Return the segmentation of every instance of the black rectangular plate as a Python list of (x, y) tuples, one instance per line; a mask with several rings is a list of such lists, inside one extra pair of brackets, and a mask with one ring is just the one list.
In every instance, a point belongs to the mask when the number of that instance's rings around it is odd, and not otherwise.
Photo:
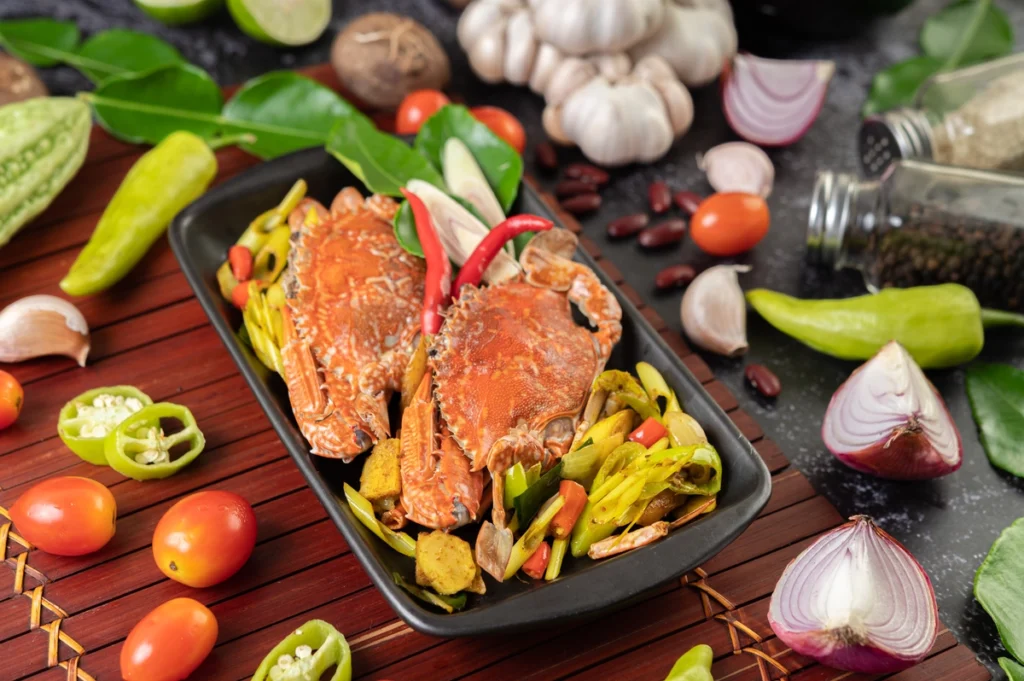
[[(390, 606), (413, 628), (425, 634), (444, 637), (465, 636), (540, 627), (595, 614), (634, 600), (645, 592), (696, 567), (721, 550), (748, 526), (770, 497), (770, 472), (746, 439), (646, 321), (584, 251), (578, 251), (575, 259), (590, 266), (618, 299), (623, 309), (623, 335), (609, 362), (609, 368), (632, 370), (637, 361), (647, 361), (660, 370), (680, 397), (687, 411), (700, 422), (723, 459), (724, 477), (717, 510), (673, 532), (668, 538), (641, 549), (602, 561), (567, 558), (562, 577), (552, 583), (511, 580), (501, 585), (487, 577), (487, 595), (471, 597), (464, 611), (448, 615), (416, 600), (392, 582), (396, 570), (412, 581), (413, 561), (394, 552), (359, 523), (343, 500), (342, 482), (358, 486), (359, 460), (351, 465), (312, 456), (292, 417), (285, 386), (279, 377), (265, 369), (235, 335), (241, 321), (240, 313), (220, 297), (215, 275), (229, 248), (254, 217), (277, 204), (297, 178), (304, 178), (309, 185), (309, 195), (327, 204), (343, 186), (362, 186), (344, 167), (321, 149), (311, 149), (264, 163), (215, 188), (178, 215), (170, 229), (170, 243), (195, 294), (303, 475)], [(537, 194), (524, 184), (512, 213), (532, 213), (555, 219)], [(459, 533), (472, 542), (475, 525)]]

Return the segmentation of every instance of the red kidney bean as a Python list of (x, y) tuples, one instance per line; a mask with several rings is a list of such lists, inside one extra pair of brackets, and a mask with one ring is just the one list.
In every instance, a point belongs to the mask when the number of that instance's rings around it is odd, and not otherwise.
[(632, 236), (647, 226), (649, 222), (648, 217), (644, 212), (620, 217), (610, 222), (607, 227), (607, 233), (610, 238), (623, 238)]
[(697, 275), (695, 268), (687, 264), (677, 264), (665, 268), (656, 275), (655, 282), (656, 288), (660, 290), (665, 290), (678, 287), (686, 287)]
[(781, 383), (777, 376), (765, 366), (758, 364), (748, 364), (745, 369), (745, 377), (752, 387), (764, 397), (773, 398), (779, 395), (781, 390)]
[(569, 213), (577, 216), (595, 211), (601, 206), (601, 196), (595, 193), (581, 194), (571, 197), (565, 198), (560, 201), (560, 206)]
[(689, 216), (695, 212), (704, 198), (694, 192), (685, 190), (682, 190), (675, 193), (672, 198), (677, 207)]
[(650, 184), (648, 188), (648, 197), (651, 210), (656, 214), (661, 214), (667, 211), (672, 203), (672, 197), (671, 192), (667, 184), (662, 181), (657, 181)]
[(557, 152), (553, 145), (549, 142), (542, 142), (535, 147), (535, 159), (538, 166), (543, 169), (549, 171), (554, 171), (558, 166), (558, 161)]
[(646, 248), (656, 248), (674, 244), (681, 240), (686, 230), (686, 223), (683, 219), (675, 218), (671, 218), (640, 232), (638, 239), (640, 245)]
[(591, 182), (599, 186), (606, 184), (610, 178), (608, 172), (591, 164), (581, 163), (573, 163), (566, 168), (565, 175), (570, 178), (584, 180)]
[(557, 184), (554, 191), (557, 197), (562, 198), (574, 196), (581, 194), (595, 193), (597, 190), (597, 184), (584, 180), (567, 179), (562, 181)]

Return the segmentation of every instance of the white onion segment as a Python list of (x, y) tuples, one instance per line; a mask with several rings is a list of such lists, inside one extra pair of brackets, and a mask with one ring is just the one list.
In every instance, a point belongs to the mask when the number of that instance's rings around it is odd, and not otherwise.
[(764, 146), (784, 146), (796, 141), (808, 130), (820, 112), (835, 68), (834, 63), (827, 61), (804, 61), (767, 59), (741, 54), (734, 58), (723, 89), (723, 104), (726, 117), (733, 130), (747, 141)]
[(858, 470), (891, 479), (929, 479), (950, 473), (958, 469), (962, 461), (962, 442), (957, 428), (939, 394), (907, 351), (894, 340), (886, 345), (870, 360), (855, 371), (833, 396), (823, 420), (822, 435), (825, 446), (840, 460)]
[(935, 642), (938, 624), (936, 599), (928, 575), (907, 550), (865, 516), (854, 516), (850, 522), (822, 536), (787, 566), (772, 595), (768, 618), (774, 632), (795, 651), (834, 668), (863, 673), (889, 673), (910, 667), (925, 657)]

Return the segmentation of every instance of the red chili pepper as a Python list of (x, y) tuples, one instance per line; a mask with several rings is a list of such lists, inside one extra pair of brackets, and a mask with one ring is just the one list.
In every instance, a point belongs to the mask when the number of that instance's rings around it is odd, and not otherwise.
[(448, 256), (443, 247), (428, 209), (419, 197), (403, 188), (402, 193), (408, 201), (413, 214), (417, 234), (427, 262), (426, 283), (421, 319), (422, 330), (425, 335), (434, 335), (439, 331), (443, 321), (441, 311), (451, 299), (451, 280), (452, 270)]
[(462, 286), (467, 284), (478, 285), (485, 271), (506, 243), (522, 233), (549, 230), (554, 226), (551, 221), (541, 217), (532, 215), (518, 215), (507, 219), (493, 228), (477, 246), (461, 268), (455, 282), (453, 296), (457, 299)]
[(640, 444), (645, 447), (649, 447), (666, 435), (666, 429), (658, 420), (653, 417), (649, 417), (637, 428), (628, 437), (629, 440)]

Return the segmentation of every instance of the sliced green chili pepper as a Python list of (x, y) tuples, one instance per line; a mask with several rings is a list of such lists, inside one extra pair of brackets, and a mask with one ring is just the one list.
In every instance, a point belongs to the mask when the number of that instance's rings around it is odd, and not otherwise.
[(711, 666), (713, 662), (713, 651), (711, 647), (703, 643), (692, 648), (677, 660), (664, 681), (714, 681), (711, 671)]
[(678, 412), (683, 410), (673, 390), (669, 388), (662, 374), (654, 367), (646, 362), (639, 362), (636, 366), (637, 374), (652, 403), (659, 405), (658, 399), (665, 399), (664, 413)]
[(153, 404), (151, 398), (133, 386), (114, 386), (97, 388), (83, 393), (66, 403), (59, 413), (58, 424), (58, 433), (62, 441), (77, 455), (87, 462), (97, 465), (107, 465), (104, 442), (107, 435), (126, 419)]
[(108, 288), (124, 277), (143, 257), (151, 246), (164, 232), (175, 215), (202, 194), (216, 175), (218, 168), (215, 155), (202, 139), (190, 132), (178, 131), (169, 135), (159, 144), (140, 158), (131, 168), (101, 217), (91, 238), (59, 285), (66, 293), (76, 296), (90, 295)]
[(397, 572), (393, 574), (393, 579), (396, 584), (418, 599), (436, 606), (449, 613), (459, 610), (465, 607), (467, 598), (465, 592), (460, 592), (459, 594), (451, 596), (441, 595), (427, 589), (422, 588), (403, 579)]
[[(107, 462), (111, 468), (126, 476), (136, 480), (159, 479), (173, 475), (193, 461), (202, 451), (205, 445), (205, 439), (191, 411), (184, 406), (168, 403), (157, 403), (146, 407), (125, 420), (105, 438), (104, 447)], [(175, 419), (181, 423), (183, 429), (170, 435), (165, 435), (159, 419)], [(189, 445), (188, 451), (171, 461), (172, 449), (184, 443)]]
[(958, 284), (943, 284), (902, 289), (884, 289), (878, 293), (837, 300), (803, 300), (763, 289), (755, 289), (746, 294), (748, 302), (766, 320), (776, 328), (816, 350), (841, 359), (862, 360), (872, 357), (889, 341), (898, 340), (922, 368), (941, 368), (955, 366), (973, 359), (981, 351), (984, 341), (984, 329), (1001, 326), (1024, 326), (1024, 316), (1006, 312), (982, 309), (975, 295), (970, 289)]
[(350, 648), (344, 636), (333, 625), (321, 620), (311, 620), (302, 625), (271, 650), (255, 672), (252, 681), (318, 681), (330, 667), (337, 666), (329, 681), (350, 681), (352, 677)]
[(415, 557), (416, 549), (416, 541), (406, 533), (393, 531), (378, 520), (374, 514), (371, 502), (364, 497), (346, 482), (343, 486), (346, 499), (354, 515), (372, 532), (391, 547), (403, 555), (410, 557)]
[(259, 251), (255, 254), (254, 261), (252, 279), (257, 280), (266, 285), (276, 282), (287, 264), (290, 246), (291, 231), (289, 225), (285, 224), (273, 229), (267, 240)]

